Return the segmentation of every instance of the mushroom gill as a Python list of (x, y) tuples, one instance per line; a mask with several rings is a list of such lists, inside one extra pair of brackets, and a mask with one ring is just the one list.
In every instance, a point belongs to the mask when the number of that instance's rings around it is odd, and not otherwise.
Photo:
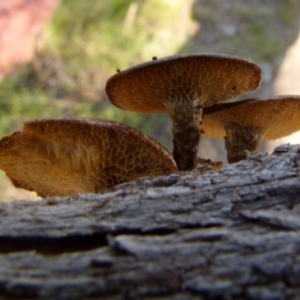
[(24, 123), (22, 130), (0, 139), (0, 168), (4, 170), (15, 186), (37, 192), (41, 197), (52, 196), (63, 196), (84, 193), (97, 193), (102, 192), (117, 184), (138, 179), (142, 177), (163, 175), (177, 170), (176, 166), (171, 154), (160, 144), (134, 128), (113, 122), (97, 120), (59, 119), (45, 119)]

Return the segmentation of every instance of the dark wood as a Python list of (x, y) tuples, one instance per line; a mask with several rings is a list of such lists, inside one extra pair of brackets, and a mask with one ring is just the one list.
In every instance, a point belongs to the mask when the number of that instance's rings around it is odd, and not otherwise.
[(300, 299), (300, 146), (283, 145), (277, 148), (273, 155), (262, 154), (229, 166), (218, 172), (206, 171), (202, 174), (195, 172), (182, 172), (159, 178), (147, 179), (120, 185), (108, 193), (100, 195), (92, 194), (66, 198), (50, 198), (35, 202), (19, 201), (0, 204), (0, 299), (12, 297), (20, 299), (88, 299), (94, 297), (104, 299), (151, 299), (154, 295), (158, 299)]

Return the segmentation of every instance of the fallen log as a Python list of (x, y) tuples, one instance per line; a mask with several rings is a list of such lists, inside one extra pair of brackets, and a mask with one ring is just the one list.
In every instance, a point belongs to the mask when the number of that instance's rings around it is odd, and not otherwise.
[(103, 299), (148, 299), (155, 297), (162, 299), (299, 299), (300, 290), (300, 146), (283, 145), (276, 148), (272, 155), (260, 154), (239, 163), (230, 165), (217, 172), (209, 170), (202, 172), (180, 172), (157, 178), (148, 178), (117, 186), (106, 194), (92, 194), (61, 198), (47, 198), (34, 202), (24, 201), (0, 202), (0, 297), (56, 299), (85, 299), (95, 297)]

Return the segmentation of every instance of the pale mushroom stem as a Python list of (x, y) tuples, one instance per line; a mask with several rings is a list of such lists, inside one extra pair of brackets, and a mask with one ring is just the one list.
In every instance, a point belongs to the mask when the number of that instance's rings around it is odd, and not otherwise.
[(201, 105), (193, 103), (189, 103), (181, 102), (183, 103), (171, 104), (168, 106), (168, 110), (173, 123), (172, 131), (173, 133), (173, 155), (177, 165), (179, 171), (183, 171), (192, 170), (196, 168), (197, 164), (197, 153), (198, 151), (201, 133), (202, 115), (203, 110)]
[(225, 141), (225, 145), (227, 150), (227, 157), (228, 163), (235, 163), (245, 159), (249, 158), (250, 155), (257, 153), (258, 147), (260, 142), (262, 138), (262, 133), (261, 128), (255, 126), (249, 125), (243, 125), (232, 122), (225, 127), (226, 131)]

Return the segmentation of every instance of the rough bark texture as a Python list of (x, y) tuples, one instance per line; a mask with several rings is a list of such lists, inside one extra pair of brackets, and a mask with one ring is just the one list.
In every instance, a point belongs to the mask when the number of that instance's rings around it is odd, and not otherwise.
[(283, 145), (275, 150), (273, 155), (259, 155), (226, 168), (218, 172), (208, 171), (202, 174), (194, 172), (178, 173), (163, 177), (124, 184), (105, 194), (99, 195), (92, 194), (66, 198), (50, 198), (35, 202), (20, 201), (0, 204), (0, 297), (63, 299), (85, 299), (96, 297), (103, 299), (149, 299), (155, 296), (161, 299), (300, 299), (300, 146)]

